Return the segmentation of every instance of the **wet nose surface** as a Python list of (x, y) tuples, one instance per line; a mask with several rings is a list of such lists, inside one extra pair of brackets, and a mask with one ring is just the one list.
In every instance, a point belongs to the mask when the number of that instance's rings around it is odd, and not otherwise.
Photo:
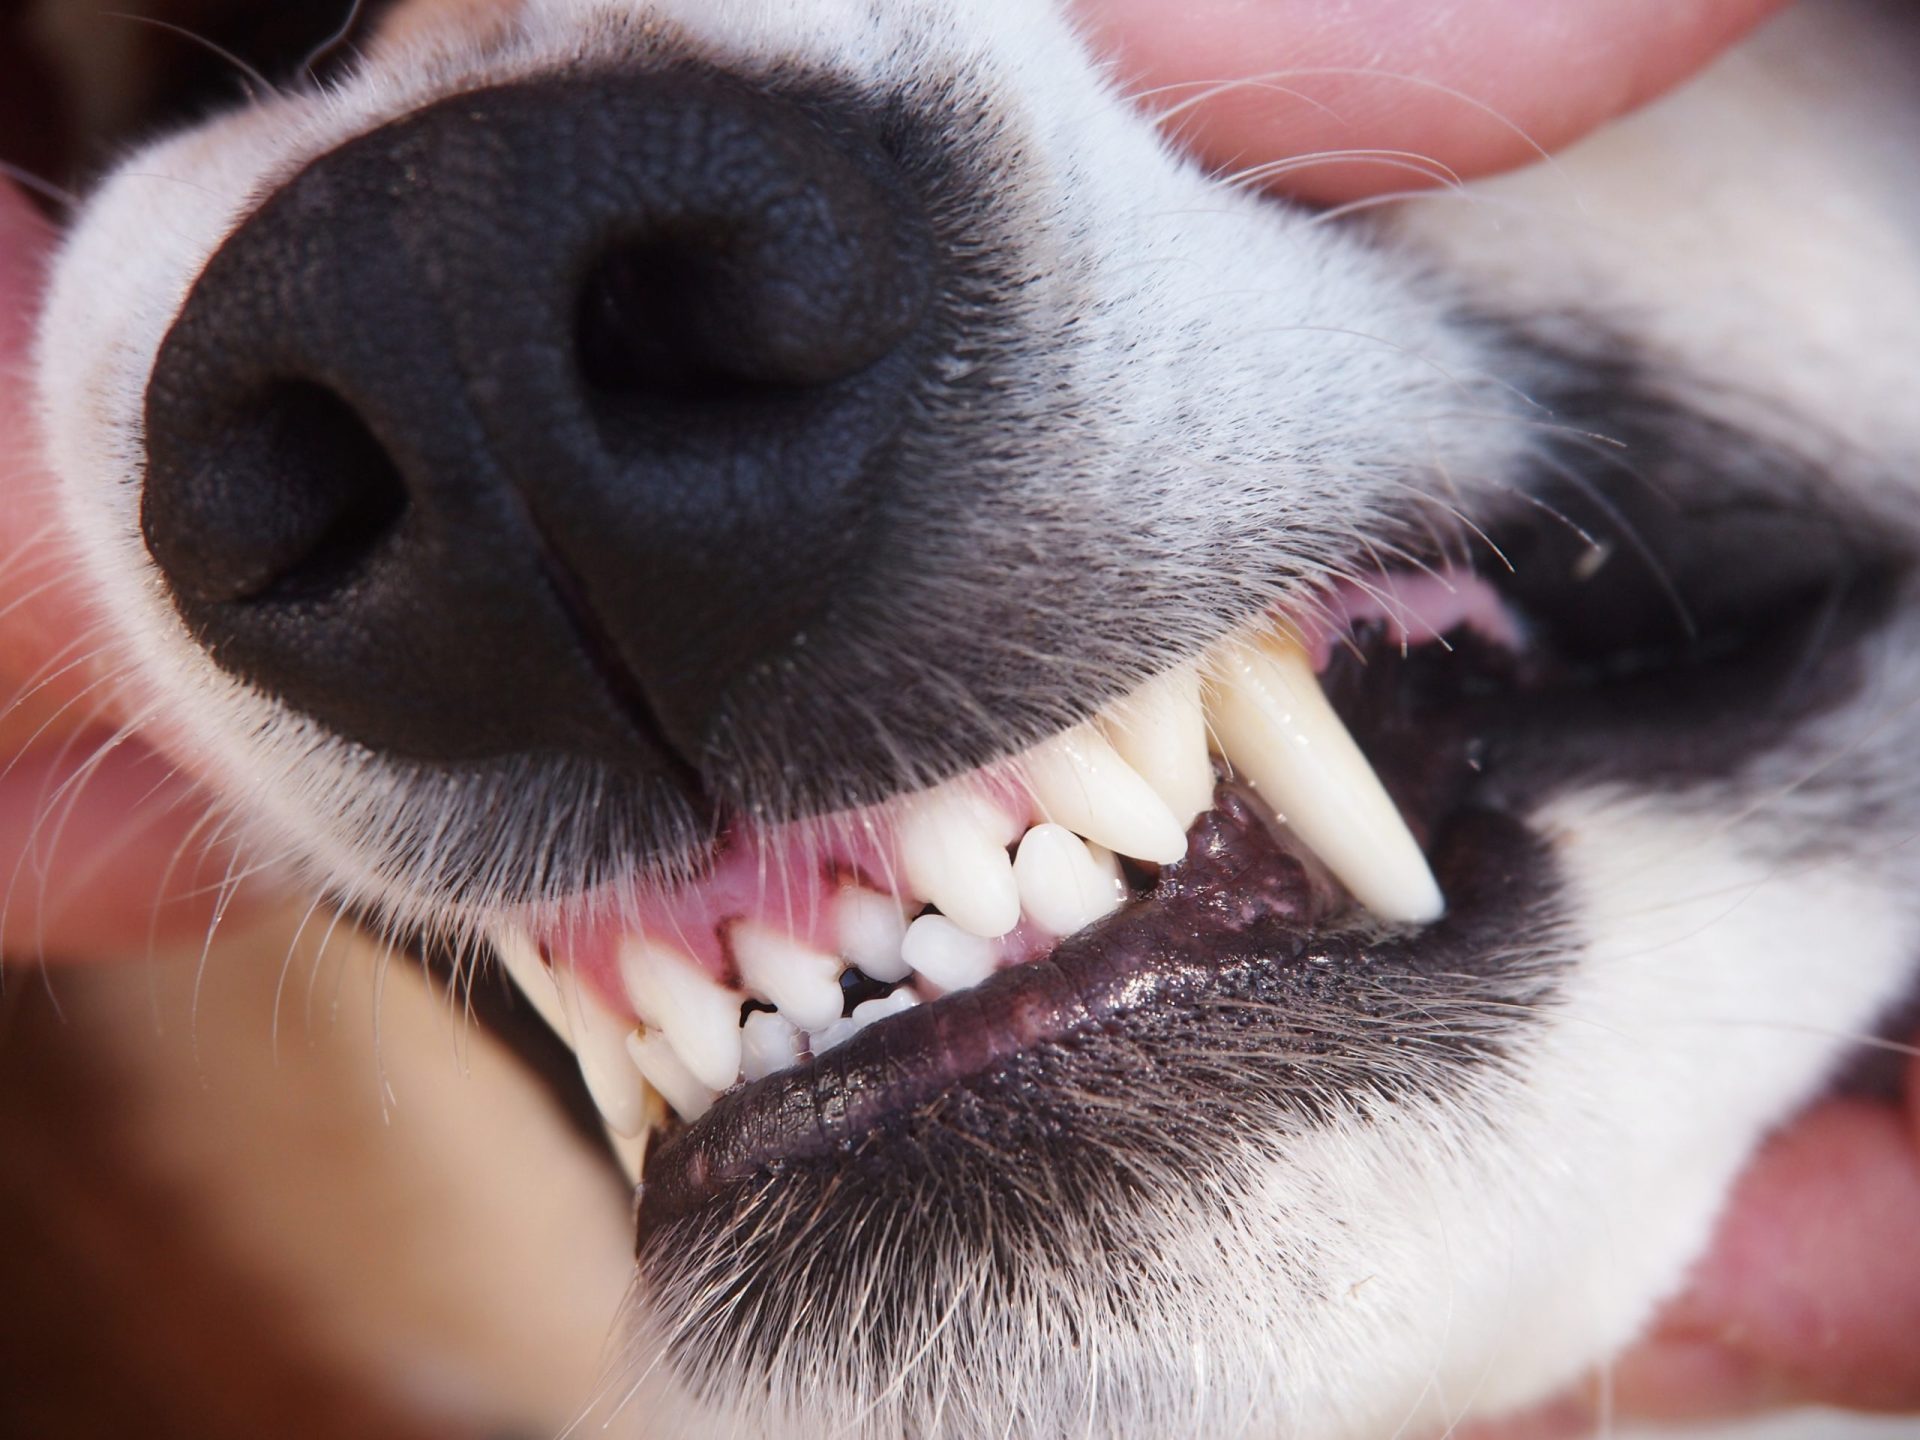
[(147, 393), (146, 540), (190, 629), (223, 667), (355, 741), (426, 762), (459, 762), (530, 752), (575, 753), (643, 772), (695, 772), (729, 684), (802, 640), (840, 580), (862, 564), (924, 357), (918, 338), (935, 275), (926, 223), (910, 190), (859, 119), (700, 72), (543, 81), (460, 95), (398, 120), (315, 161), (274, 194), (212, 257), (161, 349)]

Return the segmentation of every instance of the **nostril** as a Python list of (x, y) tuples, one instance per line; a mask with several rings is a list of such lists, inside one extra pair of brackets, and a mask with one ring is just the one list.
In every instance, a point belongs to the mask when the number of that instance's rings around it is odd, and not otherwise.
[(575, 305), (573, 344), (583, 380), (599, 395), (624, 398), (753, 399), (773, 392), (825, 387), (858, 375), (895, 351), (914, 330), (927, 300), (927, 277), (916, 239), (902, 233), (895, 199), (847, 165), (846, 170), (799, 196), (728, 195), (714, 201), (712, 214), (687, 214), (657, 222), (602, 247), (589, 258)]
[(811, 376), (774, 374), (749, 337), (738, 334), (738, 299), (728, 305), (726, 268), (717, 239), (686, 233), (628, 244), (610, 250), (591, 267), (577, 306), (575, 344), (583, 377), (595, 391), (618, 398), (646, 395), (715, 400), (755, 394), (771, 386), (806, 382)]
[(193, 443), (165, 434), (153, 436), (142, 521), (150, 550), (176, 590), (196, 601), (211, 603), (313, 598), (340, 589), (399, 522), (408, 506), (407, 488), (394, 461), (351, 403), (317, 382), (289, 380), (275, 383)]

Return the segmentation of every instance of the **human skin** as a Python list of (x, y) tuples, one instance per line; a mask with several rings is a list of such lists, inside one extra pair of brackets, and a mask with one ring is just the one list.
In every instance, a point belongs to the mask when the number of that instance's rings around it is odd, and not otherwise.
[[(1676, 84), (1778, 5), (1767, 0), (1077, 0), (1080, 19), (1145, 105), (1178, 112), (1172, 130), (1212, 165), (1258, 167), (1269, 184), (1315, 203), (1337, 204), (1521, 165)], [(53, 232), (0, 181), (0, 707), (0, 949), (15, 959), (140, 955), (150, 935), (191, 936), (208, 923), (207, 868), (173, 864), (201, 821), (191, 790), (134, 738), (115, 745), (84, 785), (62, 790), (121, 728), (126, 704), (89, 656), (93, 617), (59, 548), (50, 487), (35, 457), (25, 371), (33, 304)], [(1795, 1402), (1920, 1409), (1920, 1067), (1911, 1067), (1903, 1105), (1831, 1101), (1778, 1135), (1750, 1168), (1709, 1254), (1645, 1343), (1596, 1386), (1519, 1423), (1475, 1432), (1478, 1440), (1540, 1440), (1588, 1433), (1598, 1416), (1694, 1419)], [(69, 812), (54, 855), (47, 855), (49, 796)], [(1356, 150), (1367, 158), (1301, 159)]]
[(210, 826), (194, 788), (135, 734), (126, 733), (127, 699), (115, 688), (97, 617), (75, 579), (76, 565), (61, 535), (50, 477), (36, 456), (28, 355), (35, 308), (54, 232), (17, 192), (0, 180), (0, 952), (12, 966), (45, 961), (138, 957), (203, 936), (220, 900), (227, 859), (199, 842)]

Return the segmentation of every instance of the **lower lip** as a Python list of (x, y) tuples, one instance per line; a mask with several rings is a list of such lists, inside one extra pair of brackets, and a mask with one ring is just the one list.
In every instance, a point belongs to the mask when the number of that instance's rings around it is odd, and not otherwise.
[(1096, 1048), (1111, 1052), (1100, 1088), (1120, 1095), (1157, 1082), (1155, 1056), (1172, 1054), (1199, 1010), (1238, 1003), (1247, 1026), (1281, 1030), (1316, 1013), (1306, 991), (1351, 983), (1353, 969), (1418, 945), (1450, 969), (1500, 949), (1478, 930), (1490, 916), (1509, 915), (1540, 882), (1538, 844), (1510, 819), (1466, 811), (1436, 837), (1435, 862), (1456, 900), (1446, 919), (1414, 936), (1387, 933), (1355, 912), (1348, 897), (1232, 786), (1223, 786), (1218, 807), (1194, 826), (1188, 859), (1166, 870), (1153, 894), (1061, 943), (1050, 955), (884, 1021), (827, 1054), (725, 1095), (701, 1121), (660, 1137), (649, 1155), (641, 1201), (641, 1236), (655, 1243), (663, 1229), (796, 1167), (835, 1166), (888, 1152), (901, 1131), (1026, 1123), (1046, 1131), (1088, 1081), (1062, 1082)]

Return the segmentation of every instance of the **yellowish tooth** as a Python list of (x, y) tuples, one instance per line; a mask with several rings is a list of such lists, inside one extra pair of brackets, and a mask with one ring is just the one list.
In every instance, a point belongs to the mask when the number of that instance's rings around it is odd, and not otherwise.
[(687, 1070), (667, 1036), (652, 1030), (635, 1030), (624, 1039), (625, 1056), (630, 1068), (645, 1079), (683, 1119), (690, 1122), (702, 1116), (717, 1097), (718, 1091), (703, 1084)]
[(663, 1033), (689, 1072), (702, 1084), (718, 1092), (734, 1084), (741, 1066), (740, 1016), (743, 996), (721, 985), (689, 956), (643, 937), (634, 937), (620, 948), (620, 969), (630, 1003), (649, 1028)]
[(630, 1138), (642, 1132), (647, 1122), (647, 1086), (628, 1058), (626, 1043), (636, 1026), (613, 1013), (572, 972), (571, 967), (562, 963), (551, 971), (560, 999), (568, 1038), (588, 1089), (607, 1126), (617, 1134)]
[(752, 991), (774, 1005), (783, 1017), (802, 1030), (823, 1028), (840, 1017), (844, 1000), (838, 978), (842, 967), (838, 957), (809, 949), (778, 929), (753, 921), (740, 921), (729, 928), (728, 937), (741, 980)]
[(1443, 912), (1444, 900), (1422, 852), (1373, 769), (1325, 698), (1306, 652), (1292, 637), (1271, 635), (1255, 641), (1229, 640), (1214, 657), (1208, 714), (1225, 759), (1251, 784), (1365, 907), (1385, 919), (1402, 922), (1430, 922)]
[(1150, 785), (1091, 727), (1082, 725), (1057, 736), (1028, 753), (1022, 764), (1028, 785), (1047, 819), (1121, 854), (1166, 865), (1182, 859), (1186, 849), (1185, 827)]
[(1156, 677), (1113, 706), (1100, 719), (1097, 727), (1118, 753), (1161, 797), (1184, 829), (1212, 806), (1215, 783), (1198, 672), (1189, 666)]
[(933, 903), (954, 925), (980, 938), (996, 938), (1012, 930), (1021, 917), (1019, 897), (1006, 847), (1019, 831), (989, 801), (962, 788), (944, 787), (913, 799), (900, 825), (898, 841), (902, 868), (913, 893)]

